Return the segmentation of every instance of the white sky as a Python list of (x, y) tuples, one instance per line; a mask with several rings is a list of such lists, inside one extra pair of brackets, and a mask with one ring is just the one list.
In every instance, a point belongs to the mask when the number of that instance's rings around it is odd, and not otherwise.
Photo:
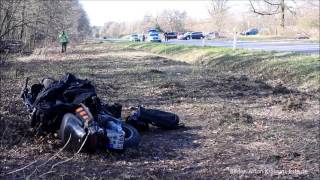
[[(80, 0), (80, 2), (87, 13), (90, 19), (91, 25), (102, 26), (105, 22), (112, 21), (122, 22), (124, 21), (128, 22), (132, 21), (141, 20), (146, 13), (150, 14), (155, 15), (166, 9), (176, 9), (182, 11), (186, 11), (188, 16), (194, 18), (198, 19), (202, 19), (208, 17), (207, 8), (209, 1), (201, 0), (195, 1), (187, 0), (189, 1), (165, 0), (159, 1), (155, 0), (149, 1), (144, 0), (144, 1), (133, 0), (129, 1), (119, 0), (121, 1), (109, 0)], [(246, 1), (230, 1), (229, 5), (232, 11), (239, 12), (243, 11), (248, 9), (243, 5), (247, 4)]]

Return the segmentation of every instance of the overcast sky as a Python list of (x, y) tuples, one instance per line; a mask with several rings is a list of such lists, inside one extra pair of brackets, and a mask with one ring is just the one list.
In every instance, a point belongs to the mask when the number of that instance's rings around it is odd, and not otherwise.
[[(189, 0), (187, 1), (179, 1), (175, 0), (159, 1), (154, 0), (150, 1), (142, 1), (134, 0), (128, 1), (120, 0), (122, 1), (100, 0), (80, 0), (80, 2), (87, 13), (90, 19), (91, 25), (102, 26), (105, 22), (112, 21), (125, 22), (132, 21), (141, 20), (146, 13), (155, 15), (159, 13), (165, 9), (176, 9), (182, 11), (186, 11), (188, 16), (199, 19), (208, 18), (208, 13), (207, 9), (209, 1), (202, 0), (194, 1)], [(231, 1), (229, 4), (231, 11), (235, 13), (239, 13), (247, 10), (246, 5), (248, 1)]]

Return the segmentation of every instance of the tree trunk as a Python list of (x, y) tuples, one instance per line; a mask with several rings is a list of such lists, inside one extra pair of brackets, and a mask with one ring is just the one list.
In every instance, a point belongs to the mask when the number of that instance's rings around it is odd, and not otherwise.
[(284, 30), (285, 26), (285, 5), (284, 0), (281, 0), (281, 26)]
[(22, 16), (22, 25), (20, 33), (20, 37), (19, 37), (21, 41), (23, 39), (25, 27), (25, 10), (26, 6), (25, 3), (27, 2), (23, 1), (23, 5)]

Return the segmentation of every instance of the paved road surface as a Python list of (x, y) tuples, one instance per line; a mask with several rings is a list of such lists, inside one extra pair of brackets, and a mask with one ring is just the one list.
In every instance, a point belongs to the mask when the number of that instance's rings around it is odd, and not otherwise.
[[(273, 51), (290, 52), (294, 52), (310, 54), (319, 54), (320, 49), (319, 47), (319, 43), (300, 42), (292, 41), (293, 42), (287, 41), (262, 41), (258, 42), (254, 41), (238, 41), (237, 44), (237, 48), (241, 48), (259, 50)], [(204, 45), (202, 40), (169, 40), (169, 41), (165, 43), (172, 44), (180, 44), (191, 45), (200, 46)], [(215, 41), (205, 40), (205, 42), (204, 42), (206, 46), (229, 47), (233, 47), (233, 41)]]

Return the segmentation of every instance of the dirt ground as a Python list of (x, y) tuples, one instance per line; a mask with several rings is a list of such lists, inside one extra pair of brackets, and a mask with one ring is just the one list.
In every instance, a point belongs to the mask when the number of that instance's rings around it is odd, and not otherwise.
[[(0, 179), (71, 179), (208, 179), (261, 177), (266, 178), (298, 178), (319, 179), (319, 94), (310, 94), (281, 86), (273, 86), (252, 77), (230, 72), (219, 72), (195, 65), (177, 61), (132, 49), (119, 49), (111, 44), (95, 44), (91, 43), (70, 47), (68, 54), (60, 54), (58, 48), (40, 49), (30, 56), (18, 57), (1, 65), (1, 75), (0, 168)], [(82, 153), (76, 154), (59, 150), (61, 146), (59, 140), (51, 135), (44, 137), (36, 137), (30, 132), (28, 114), (19, 97), (20, 91), (25, 77), (31, 77), (34, 83), (45, 76), (59, 77), (66, 72), (71, 72), (81, 77), (90, 79), (96, 87), (99, 96), (106, 102), (118, 102), (124, 106), (123, 118), (129, 113), (129, 107), (142, 104), (146, 107), (168, 110), (178, 114), (186, 127), (176, 130), (165, 131), (154, 127), (142, 135), (141, 145), (135, 149), (129, 149), (122, 153), (99, 151), (93, 154)]]

